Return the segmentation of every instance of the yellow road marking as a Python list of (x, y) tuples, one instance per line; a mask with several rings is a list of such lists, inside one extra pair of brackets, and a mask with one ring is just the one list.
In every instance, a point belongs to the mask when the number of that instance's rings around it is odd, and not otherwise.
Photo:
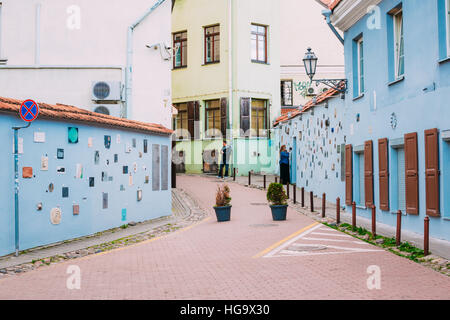
[(319, 224), (318, 222), (314, 222), (314, 223), (301, 229), (298, 231), (279, 241), (262, 251), (254, 256), (252, 257), (254, 258), (258, 258), (266, 254), (271, 251), (277, 247), (278, 247), (284, 243), (298, 235), (315, 226)]

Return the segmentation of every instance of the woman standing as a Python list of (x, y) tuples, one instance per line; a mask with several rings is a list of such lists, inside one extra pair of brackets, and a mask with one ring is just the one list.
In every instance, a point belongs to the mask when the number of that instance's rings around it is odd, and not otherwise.
[(285, 185), (289, 183), (290, 183), (289, 161), (289, 153), (286, 149), (286, 145), (282, 145), (280, 149), (280, 183), (284, 184)]

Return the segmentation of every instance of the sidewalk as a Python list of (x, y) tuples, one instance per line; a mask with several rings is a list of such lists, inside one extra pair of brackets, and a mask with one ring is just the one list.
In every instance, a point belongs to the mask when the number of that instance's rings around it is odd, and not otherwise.
[(39, 267), (42, 263), (34, 263), (32, 262), (42, 260), (46, 263), (58, 262), (62, 260), (77, 258), (109, 250), (139, 242), (155, 236), (179, 229), (202, 219), (206, 214), (191, 197), (183, 189), (172, 189), (172, 209), (173, 215), (139, 223), (129, 222), (127, 228), (117, 228), (98, 233), (93, 235), (26, 250), (20, 253), (18, 257), (11, 255), (0, 257), (0, 274), (10, 273), (19, 273)]
[[(293, 204), (293, 194), (294, 190), (293, 185), (290, 185), (290, 194), (289, 205), (298, 211), (317, 220), (321, 220), (322, 201), (321, 197), (314, 195), (314, 199), (313, 203), (314, 209), (314, 214), (310, 210), (310, 203), (309, 192), (305, 192), (305, 207), (301, 207), (301, 189), (297, 187), (297, 204)], [(450, 242), (445, 240), (430, 237), (429, 242), (431, 253), (450, 260)], [(407, 241), (417, 247), (423, 249), (423, 235), (406, 230), (402, 230), (401, 235), (402, 241)], [(396, 233), (396, 227), (377, 222), (377, 234), (387, 237), (395, 237)], [(336, 220), (336, 204), (326, 201), (326, 217)], [(251, 187), (262, 189), (264, 177), (260, 175), (251, 175)], [(357, 215), (357, 225), (371, 231), (372, 221)], [(343, 206), (340, 213), (341, 219), (341, 223), (343, 222), (351, 224), (352, 219), (351, 212), (346, 212)], [(248, 186), (248, 177), (242, 176), (237, 176), (235, 182), (241, 185)], [(266, 189), (271, 182), (275, 182), (275, 175), (266, 175)], [(233, 177), (224, 179), (227, 182), (233, 182)], [(341, 207), (343, 202), (341, 198)]]
[[(289, 207), (286, 221), (273, 221), (270, 208), (266, 204), (265, 192), (230, 182), (232, 202), (231, 221), (220, 223), (216, 221), (214, 213), (215, 190), (222, 181), (216, 178), (200, 176), (180, 176), (176, 184), (187, 191), (208, 216), (199, 222), (161, 237), (133, 245), (47, 266), (21, 274), (0, 279), (0, 299), (136, 299), (243, 300), (354, 299), (450, 299), (450, 278), (431, 269), (355, 238), (336, 231)], [(79, 267), (80, 289), (69, 288), (67, 284), (72, 277), (67, 271), (73, 266)], [(373, 267), (379, 268), (381, 285), (378, 290), (368, 285)]]

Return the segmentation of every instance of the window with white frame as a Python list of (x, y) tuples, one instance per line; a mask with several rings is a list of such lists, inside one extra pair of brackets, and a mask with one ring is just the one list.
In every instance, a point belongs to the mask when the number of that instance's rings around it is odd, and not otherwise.
[(364, 42), (362, 36), (357, 42), (357, 49), (358, 69), (358, 83), (359, 95), (363, 94), (365, 89), (364, 82)]
[(393, 18), (394, 26), (394, 41), (395, 41), (394, 45), (395, 69), (395, 79), (401, 78), (404, 74), (404, 47), (403, 24), (403, 14), (402, 10), (400, 10), (394, 14)]

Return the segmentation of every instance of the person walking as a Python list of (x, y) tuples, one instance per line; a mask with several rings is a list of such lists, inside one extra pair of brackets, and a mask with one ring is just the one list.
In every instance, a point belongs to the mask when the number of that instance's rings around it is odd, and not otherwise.
[(287, 152), (286, 147), (284, 144), (280, 149), (280, 183), (285, 185), (289, 183), (290, 183), (290, 176), (289, 163), (290, 155), (288, 151)]
[(223, 172), (224, 166), (225, 168), (225, 177), (228, 177), (229, 173), (229, 162), (231, 154), (231, 146), (228, 146), (226, 141), (224, 139), (223, 144), (223, 146), (221, 151), (222, 157), (222, 161), (220, 165), (219, 174), (219, 176), (217, 177), (224, 178)]

